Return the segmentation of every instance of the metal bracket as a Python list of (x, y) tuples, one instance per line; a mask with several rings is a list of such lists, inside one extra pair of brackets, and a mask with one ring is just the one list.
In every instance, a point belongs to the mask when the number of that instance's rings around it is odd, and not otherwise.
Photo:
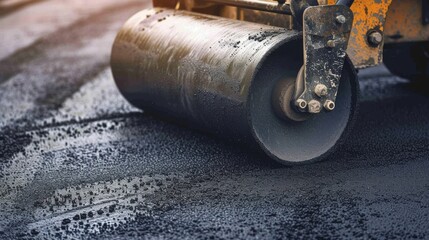
[(300, 27), (302, 24), (303, 16), (304, 12), (308, 7), (312, 6), (316, 6), (318, 5), (318, 1), (316, 0), (290, 0), (290, 8), (293, 16), (297, 21)]
[(353, 13), (348, 6), (342, 5), (323, 5), (319, 6), (310, 6), (304, 11), (303, 20), (304, 61), (303, 71), (297, 79), (295, 93), (295, 104), (301, 112), (317, 113), (321, 112), (323, 108), (327, 111), (332, 111), (335, 107), (335, 102), (345, 59), (348, 42), (353, 22)]

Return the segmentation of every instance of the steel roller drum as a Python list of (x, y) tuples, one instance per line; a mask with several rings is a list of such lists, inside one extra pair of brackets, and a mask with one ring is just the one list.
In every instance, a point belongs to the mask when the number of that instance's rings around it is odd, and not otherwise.
[(302, 39), (299, 32), (258, 24), (189, 12), (164, 9), (149, 9), (140, 12), (131, 17), (119, 31), (112, 50), (111, 63), (113, 75), (119, 89), (126, 99), (135, 106), (155, 115), (213, 133), (226, 139), (252, 146), (257, 144), (272, 158), (284, 164), (294, 164), (322, 159), (345, 137), (354, 115), (357, 95), (357, 84), (355, 72), (349, 60), (344, 68), (335, 110), (331, 113), (322, 113), (303, 122), (287, 121), (277, 116), (273, 109), (271, 99), (274, 88), (279, 81), (294, 81), (303, 63), (302, 50)]

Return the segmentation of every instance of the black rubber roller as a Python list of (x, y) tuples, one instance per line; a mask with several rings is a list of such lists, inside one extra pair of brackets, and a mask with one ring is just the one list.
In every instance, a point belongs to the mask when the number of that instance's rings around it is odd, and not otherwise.
[(357, 98), (357, 87), (356, 75), (350, 62), (346, 61), (342, 77), (335, 110), (329, 113), (322, 113), (311, 117), (303, 121), (288, 121), (278, 115), (274, 110), (272, 99), (274, 89), (281, 80), (294, 82), (303, 63), (302, 54), (302, 39), (299, 32), (287, 30), (281, 28), (182, 11), (162, 9), (143, 10), (130, 18), (117, 35), (112, 51), (111, 64), (114, 77), (120, 91), (129, 102), (146, 112), (184, 123), (237, 142), (256, 144), (272, 158), (284, 164), (295, 164), (323, 159), (345, 136), (353, 119)]

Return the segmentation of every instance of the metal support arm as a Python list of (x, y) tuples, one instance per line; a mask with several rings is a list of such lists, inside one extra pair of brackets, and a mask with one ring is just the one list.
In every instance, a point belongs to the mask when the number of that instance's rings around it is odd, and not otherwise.
[(335, 107), (335, 102), (341, 77), (343, 67), (346, 56), (346, 52), (353, 21), (353, 14), (349, 7), (342, 5), (325, 5), (308, 7), (305, 11), (303, 18), (304, 61), (303, 71), (300, 73), (304, 75), (297, 77), (295, 97), (296, 95), (296, 99), (295, 103), (298, 109), (303, 112), (316, 113), (321, 112), (323, 108), (327, 111), (332, 111)]

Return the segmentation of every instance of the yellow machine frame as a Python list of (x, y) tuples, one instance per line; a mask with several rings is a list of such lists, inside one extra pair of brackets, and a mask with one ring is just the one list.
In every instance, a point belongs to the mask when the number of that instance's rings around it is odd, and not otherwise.
[[(351, 8), (354, 14), (354, 18), (353, 27), (347, 50), (349, 56), (356, 68), (364, 68), (374, 66), (382, 63), (383, 49), (384, 44), (425, 41), (429, 40), (429, 24), (425, 25), (423, 22), (422, 0), (382, 0), (378, 1), (370, 0), (355, 0)], [(261, 23), (288, 28), (293, 28), (293, 21), (291, 16), (257, 11), (227, 6), (223, 6), (200, 0), (153, 0), (154, 7), (163, 7), (187, 10), (236, 19)], [(375, 31), (381, 33), (383, 37), (383, 41), (377, 45), (371, 44), (368, 40), (369, 34)], [(336, 0), (319, 0), (319, 4), (335, 4)]]

